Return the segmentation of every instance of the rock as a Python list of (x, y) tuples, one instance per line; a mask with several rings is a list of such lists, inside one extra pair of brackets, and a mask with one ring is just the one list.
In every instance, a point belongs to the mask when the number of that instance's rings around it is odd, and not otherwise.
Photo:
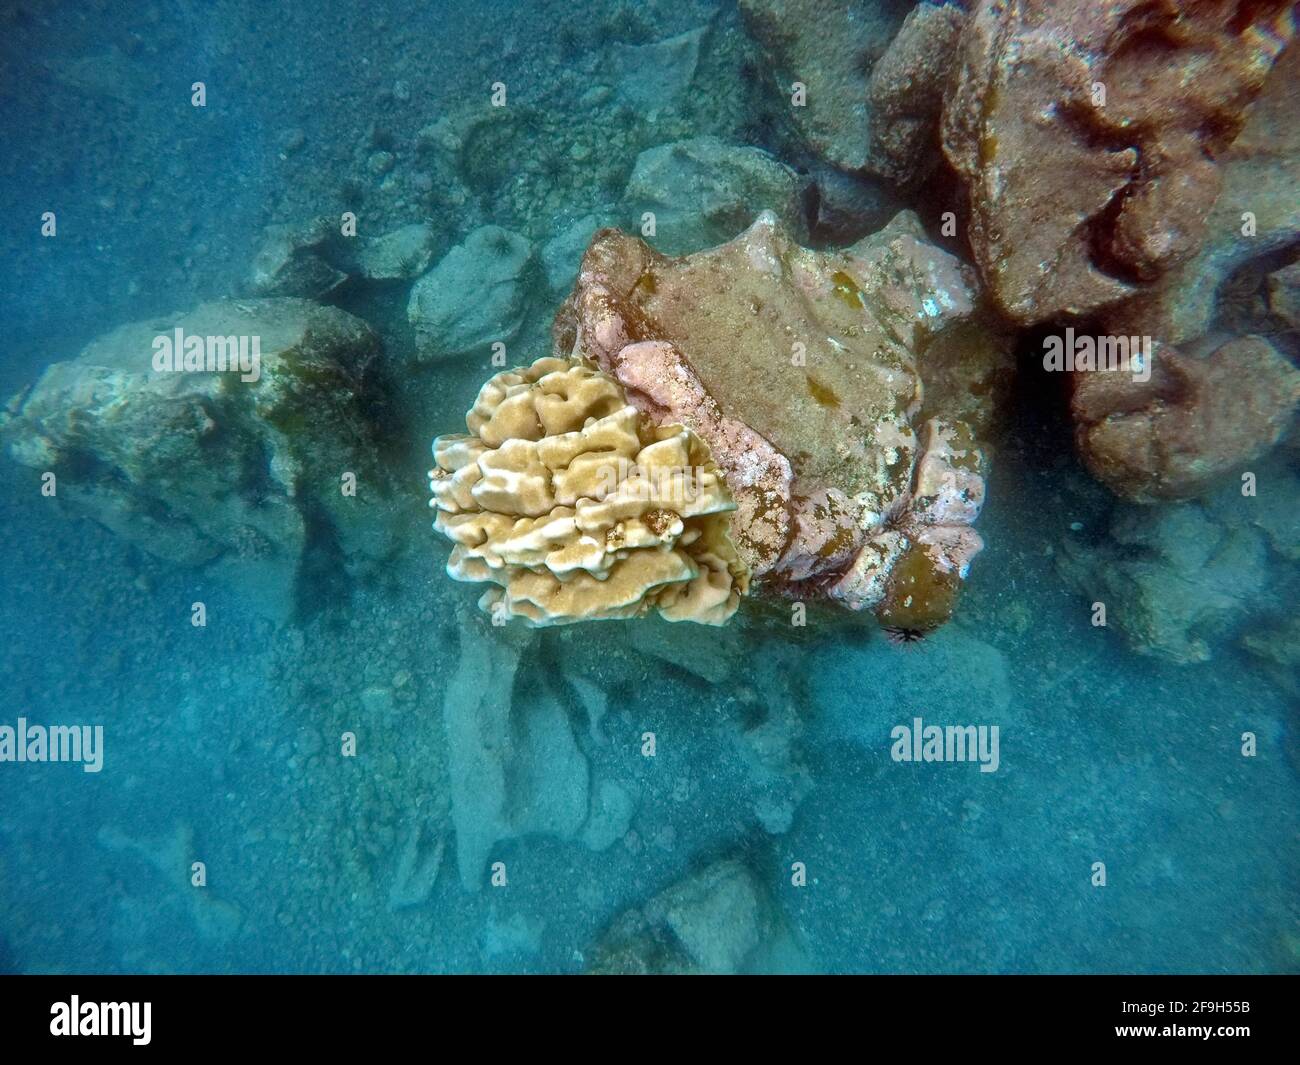
[(248, 284), (251, 293), (262, 296), (290, 296), (320, 300), (353, 278), (377, 282), (412, 279), (426, 270), (432, 258), (436, 237), (433, 227), (427, 223), (414, 223), (378, 237), (343, 237), (335, 220), (323, 217), (305, 223), (268, 225), (252, 266)]
[(489, 958), (506, 957), (537, 954), (541, 949), (545, 923), (540, 917), (530, 917), (522, 913), (516, 913), (502, 920), (495, 912), (489, 916), (481, 940), (482, 953)]
[(699, 874), (671, 888), (656, 899), (651, 910), (662, 911), (664, 922), (675, 935), (694, 964), (703, 972), (728, 974), (741, 972), (747, 957), (759, 946), (764, 930), (764, 902), (761, 891), (748, 869), (737, 861), (715, 863)]
[(356, 254), (356, 268), (363, 277), (372, 281), (408, 280), (419, 276), (427, 270), (432, 258), (436, 239), (433, 227), (427, 223), (413, 223), (379, 237), (365, 240)]
[(909, 13), (885, 53), (872, 69), (868, 89), (868, 105), (870, 113), (870, 142), (866, 165), (869, 170), (902, 190), (916, 187), (933, 171), (940, 158), (939, 126), (944, 90), (956, 60), (957, 43), (967, 15), (959, 6), (921, 2)]
[(383, 719), (393, 712), (395, 704), (392, 689), (372, 686), (363, 690), (361, 694), (361, 703), (368, 717), (372, 719)]
[(550, 287), (553, 292), (568, 292), (575, 280), (582, 254), (591, 238), (600, 226), (598, 217), (589, 214), (578, 219), (567, 226), (544, 244), (541, 254), (542, 264)]
[(619, 101), (629, 107), (642, 112), (651, 112), (672, 106), (685, 94), (694, 78), (705, 28), (701, 27), (651, 44), (640, 45), (614, 44), (612, 50), (614, 69), (620, 73), (613, 89)]
[(577, 697), (577, 701), (586, 719), (588, 727), (588, 734), (592, 742), (598, 744), (606, 742), (602, 729), (602, 722), (608, 710), (608, 697), (603, 687), (586, 676), (570, 674), (566, 679)]
[(636, 810), (636, 800), (621, 785), (609, 780), (602, 780), (592, 792), (590, 814), (580, 837), (585, 846), (594, 851), (604, 851), (626, 835)]
[(1057, 558), (1059, 571), (1089, 603), (1105, 603), (1107, 626), (1118, 629), (1135, 651), (1178, 663), (1204, 662), (1213, 657), (1214, 647), (1253, 613), (1266, 608), (1269, 579), (1268, 551), (1262, 534), (1222, 509), (1194, 503), (1152, 507), (1121, 506), (1111, 523), (1110, 540), (1093, 545), (1066, 539)]
[(1192, 498), (1223, 476), (1250, 463), (1273, 446), (1291, 423), (1300, 395), (1300, 372), (1263, 337), (1246, 337), (1225, 342), (1207, 357), (1197, 358), (1167, 347), (1156, 350), (1149, 381), (1139, 382), (1129, 373), (1100, 370), (1075, 374), (1072, 405), (1078, 449), (1091, 473), (1122, 497), (1140, 502)]
[(740, 973), (774, 929), (769, 902), (751, 872), (738, 860), (724, 860), (713, 864), (660, 893), (640, 911), (630, 911), (615, 922), (594, 948), (590, 971), (602, 974), (704, 974), (729, 975)]
[(396, 158), (392, 152), (383, 150), (372, 153), (367, 160), (367, 167), (372, 174), (378, 177), (389, 173), (393, 168), (396, 162)]
[(1028, 325), (1062, 315), (1091, 313), (1150, 286), (1197, 253), (1222, 180), (1218, 160), (1241, 130), (1248, 106), (1294, 28), (1288, 5), (1277, 3), (1244, 9), (1226, 0), (1189, 7), (1175, 4), (1153, 6), (1140, 0), (1104, 0), (1083, 6), (1071, 0), (1029, 0), (1016, 4), (983, 3), (974, 10), (961, 37), (959, 65), (946, 95), (943, 118), (943, 150), (967, 186), (970, 209), (969, 244), (996, 304), (1014, 321)]
[(823, 164), (813, 164), (809, 169), (810, 184), (805, 195), (810, 239), (819, 245), (848, 245), (882, 228), (903, 208), (903, 204), (881, 181), (865, 174), (851, 173)]
[(463, 243), (453, 248), (434, 268), (419, 279), (412, 288), (407, 313), (415, 332), (418, 359), (425, 363), (465, 353), (497, 341), (508, 342), (519, 331), (526, 309), (526, 272), (532, 257), (532, 245), (525, 237), (490, 224), (472, 231)]
[(613, 230), (599, 232), (588, 250), (573, 295), (555, 320), (555, 352), (596, 363), (625, 385), (629, 400), (658, 424), (684, 424), (704, 441), (737, 500), (731, 539), (762, 590), (804, 599), (830, 598), (854, 609), (872, 608), (889, 627), (928, 629), (948, 616), (966, 566), (981, 544), (971, 526), (983, 498), (977, 438), (987, 431), (1009, 362), (1006, 340), (980, 308), (973, 277), (956, 259), (925, 241), (916, 216), (900, 215), (886, 229), (844, 251), (820, 253), (800, 247), (767, 211), (745, 233), (725, 245), (681, 259), (667, 259), (636, 239)]
[(645, 211), (655, 214), (654, 245), (666, 254), (682, 254), (729, 240), (749, 226), (762, 209), (772, 210), (797, 234), (803, 232), (802, 181), (795, 172), (761, 149), (727, 144), (716, 137), (706, 136), (650, 148), (639, 155), (625, 192), (625, 200), (639, 224)]
[[(851, 170), (861, 170), (869, 160), (868, 77), (875, 62), (885, 51), (910, 5), (895, 3), (860, 5), (827, 4), (818, 0), (741, 0), (740, 7), (746, 31), (759, 47), (758, 66), (770, 80), (775, 107), (811, 153), (836, 166)], [(792, 103), (795, 82), (805, 86), (805, 100), (801, 106)]]
[[(1205, 243), (1193, 259), (1170, 273), (1157, 288), (1117, 310), (1114, 331), (1153, 333), (1176, 345), (1205, 335), (1214, 324), (1226, 280), (1252, 263), (1261, 262), (1300, 244), (1300, 199), (1294, 192), (1300, 185), (1300, 124), (1294, 120), (1300, 105), (1300, 48), (1288, 48), (1278, 60), (1258, 100), (1250, 108), (1241, 134), (1215, 157), (1222, 176), (1222, 191), (1204, 221)], [(1258, 324), (1234, 331), (1259, 331)]]
[(1300, 694), (1300, 617), (1293, 616), (1284, 620), (1275, 618), (1246, 633), (1241, 640), (1242, 647), (1253, 656), (1257, 657), (1284, 690), (1294, 695)]
[(156, 870), (166, 890), (161, 899), (151, 899), (154, 907), (171, 902), (188, 911), (195, 928), (202, 939), (218, 945), (225, 945), (239, 932), (243, 922), (243, 915), (238, 907), (213, 892), (217, 885), (199, 887), (192, 884), (193, 862), (205, 860), (195, 846), (193, 827), (187, 823), (177, 822), (172, 829), (155, 838), (136, 838), (111, 825), (101, 826), (96, 841), (109, 852), (131, 855)]
[(254, 258), (247, 286), (253, 295), (291, 297), (318, 300), (334, 291), (348, 279), (347, 273), (334, 265), (334, 260), (344, 257), (343, 238), (336, 222), (325, 216), (306, 223), (270, 225), (264, 231), (262, 242)]
[[(1283, 322), (1285, 328), (1294, 333), (1300, 332), (1300, 261), (1267, 275), (1267, 297), (1269, 311)], [(1300, 160), (1300, 150), (1295, 157)]]
[[(457, 860), (462, 883), (467, 890), (477, 891), (495, 847), (501, 842), (540, 833), (564, 839), (577, 839), (590, 813), (588, 764), (575, 739), (565, 709), (536, 686), (525, 683), (516, 688), (516, 673), (529, 665), (524, 653), (531, 641), (525, 630), (480, 625), (467, 616), (462, 622), (460, 662), (444, 693), (443, 720), (447, 738), (452, 817), (457, 839)], [(592, 828), (593, 838), (601, 837), (600, 825)]]
[(752, 786), (758, 791), (751, 805), (757, 821), (768, 834), (782, 835), (791, 829), (798, 806), (813, 787), (811, 775), (797, 755), (796, 747), (804, 727), (803, 716), (793, 701), (782, 699), (779, 705), (757, 706), (750, 702), (749, 712), (757, 710), (768, 714), (762, 722), (741, 732), (736, 738), (737, 746), (746, 765)]
[(1264, 533), (1271, 549), (1284, 559), (1293, 563), (1300, 562), (1300, 507), (1296, 507), (1296, 500), (1300, 500), (1300, 479), (1293, 456), (1289, 462), (1286, 457), (1275, 453), (1270, 462), (1261, 465), (1254, 471), (1257, 475), (1256, 495), (1250, 499), (1249, 512), (1252, 524)]
[(445, 847), (445, 839), (435, 826), (431, 830), (416, 820), (408, 825), (389, 891), (388, 908), (392, 912), (422, 904), (429, 900), (440, 870)]
[[(328, 582), (390, 556), (398, 523), (387, 520), (396, 497), (371, 414), (386, 393), (377, 371), (382, 354), (379, 339), (361, 319), (298, 298), (206, 303), (191, 312), (123, 326), (92, 342), (76, 359), (51, 365), (31, 389), (11, 402), (0, 431), (11, 458), (31, 469), (56, 473), (59, 499), (155, 556), (183, 565), (219, 566), (263, 613), (280, 620), (292, 613), (302, 592), (318, 603)], [(176, 332), (201, 346), (191, 370), (154, 364), (163, 343), (175, 344)], [(205, 358), (227, 360), (227, 352), (243, 351), (242, 371), (204, 370)], [(358, 488), (350, 497), (340, 490), (344, 474), (354, 474)]]

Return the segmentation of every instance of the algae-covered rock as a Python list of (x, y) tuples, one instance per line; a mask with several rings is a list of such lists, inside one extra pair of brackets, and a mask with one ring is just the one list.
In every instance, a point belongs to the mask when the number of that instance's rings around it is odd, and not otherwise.
[(1283, 51), (1257, 99), (1247, 112), (1245, 126), (1234, 141), (1215, 156), (1222, 181), (1222, 191), (1204, 220), (1204, 244), (1193, 258), (1170, 273), (1154, 291), (1131, 302), (1115, 316), (1114, 332), (1153, 333), (1174, 344), (1192, 340), (1212, 329), (1226, 278), (1256, 260), (1267, 263), (1270, 258), (1300, 244), (1300, 124), (1295, 117), (1300, 111), (1300, 47)]
[(683, 424), (705, 441), (737, 501), (731, 536), (761, 587), (800, 598), (829, 597), (855, 609), (886, 609), (885, 624), (927, 630), (948, 617), (955, 589), (981, 542), (971, 527), (983, 500), (981, 439), (986, 438), (1010, 363), (1006, 339), (981, 308), (972, 274), (955, 258), (927, 242), (914, 215), (900, 215), (884, 230), (839, 253), (801, 248), (767, 211), (743, 235), (720, 247), (675, 260), (659, 254), (638, 239), (611, 229), (599, 232), (588, 250), (573, 295), (556, 319), (555, 351), (602, 367), (624, 385), (632, 402), (658, 424)]
[(421, 362), (438, 360), (511, 339), (521, 327), (526, 307), (525, 275), (531, 261), (532, 245), (526, 238), (497, 226), (488, 225), (476, 229), (413, 285), (406, 313), (415, 331), (417, 355)]
[(944, 89), (956, 59), (957, 42), (967, 15), (958, 5), (921, 2), (910, 11), (888, 49), (872, 69), (869, 83), (870, 139), (867, 168), (902, 189), (915, 187), (928, 176), (940, 159), (939, 125)]
[[(392, 484), (382, 457), (373, 407), (384, 395), (377, 370), (381, 343), (365, 322), (337, 309), (287, 298), (204, 304), (191, 312), (125, 325), (93, 341), (76, 359), (52, 364), (32, 387), (12, 401), (0, 431), (11, 458), (34, 470), (56, 474), (57, 498), (158, 557), (190, 566), (218, 562), (274, 616), (291, 611), (305, 573), (318, 563), (338, 575), (345, 567), (383, 558), (392, 550), (395, 522), (387, 521)], [(345, 474), (355, 477), (355, 495), (345, 491)]]

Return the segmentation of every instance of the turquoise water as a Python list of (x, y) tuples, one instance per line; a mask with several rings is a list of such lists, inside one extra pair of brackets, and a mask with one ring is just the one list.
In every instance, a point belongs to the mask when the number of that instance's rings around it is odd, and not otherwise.
[[(427, 445), (438, 433), (458, 430), (484, 376), (484, 358), (445, 362), (415, 387), (406, 282), (337, 289), (327, 300), (369, 322), (381, 339), (394, 398), (382, 452), (399, 494), (388, 515), (399, 544), (384, 564), (353, 574), (324, 565), (280, 617), (227, 568), (176, 565), (44, 494), (31, 467), (1, 462), (0, 725), (103, 725), (102, 767), (0, 762), (0, 969), (19, 972), (581, 972), (610, 955), (611, 929), (631, 910), (730, 969), (764, 972), (1279, 972), (1300, 966), (1296, 671), (1248, 648), (1294, 616), (1296, 567), (1270, 547), (1215, 572), (1215, 588), (1244, 601), (1204, 622), (1209, 660), (1182, 663), (1139, 651), (1118, 622), (1095, 626), (1092, 588), (1137, 547), (1115, 548), (1112, 530), (1132, 517), (1078, 465), (1057, 387), (1026, 356), (993, 457), (979, 555), (953, 621), (916, 646), (894, 647), (869, 620), (792, 629), (747, 616), (725, 629), (614, 621), (501, 636), (473, 611), (479, 589), (445, 579), (446, 543), (427, 528)], [(273, 14), (261, 4), (24, 5), (0, 16), (4, 203), (17, 224), (6, 231), (0, 390), (10, 396), (111, 328), (241, 292), (264, 226), (352, 209), (378, 233), (429, 220), (440, 258), (480, 224), (504, 225), (541, 248), (579, 223), (637, 225), (623, 191), (640, 151), (701, 134), (790, 154), (759, 100), (738, 14), (730, 4), (299, 4)], [(458, 783), (452, 705), (481, 694), (509, 702), (504, 827), (471, 822), (489, 775)], [(502, 81), (527, 113), (461, 157), (462, 200), (420, 132)], [(890, 732), (915, 720), (998, 728), (998, 765), (896, 761)], [(528, 360), (549, 353), (549, 325), (566, 290), (537, 268), (529, 276), (513, 352)], [(704, 28), (686, 88), (663, 99), (639, 49)], [(1257, 467), (1295, 514), (1296, 453), (1284, 446)], [(1232, 484), (1196, 509), (1214, 529), (1238, 529)], [(718, 868), (744, 886), (684, 902)], [(487, 840), (481, 864), (463, 858), (468, 831)], [(56, 210), (61, 235), (42, 242), (38, 219)], [(206, 83), (207, 107), (190, 106), (193, 82)], [(1186, 596), (1210, 594), (1180, 571)]]

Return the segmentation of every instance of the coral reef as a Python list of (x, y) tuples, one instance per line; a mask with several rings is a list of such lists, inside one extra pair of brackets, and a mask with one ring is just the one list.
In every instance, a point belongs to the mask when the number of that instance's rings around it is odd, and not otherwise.
[(667, 619), (722, 624), (734, 613), (749, 577), (728, 536), (729, 516), (735, 505), (703, 442), (689, 429), (652, 423), (630, 405), (622, 387), (606, 373), (546, 357), (527, 367), (498, 373), (484, 385), (466, 419), (469, 434), (441, 436), (434, 442), (435, 468), (429, 473), (438, 530), (455, 542), (446, 570), (454, 579), (495, 583), (479, 604), (499, 618), (522, 617), (537, 625), (635, 616), (653, 609)]
[(1005, 337), (983, 312), (969, 270), (925, 240), (915, 216), (902, 214), (883, 230), (839, 253), (802, 249), (767, 211), (745, 233), (723, 246), (680, 259), (667, 259), (637, 239), (610, 229), (597, 234), (583, 261), (578, 283), (555, 323), (555, 352), (599, 366), (626, 387), (630, 401), (657, 423), (684, 425), (703, 439), (737, 501), (731, 537), (761, 587), (797, 597), (829, 597), (855, 609), (876, 609), (884, 625), (928, 630), (948, 618), (957, 586), (982, 543), (971, 527), (983, 500), (981, 438), (987, 435), (1009, 366)]
[[(327, 564), (362, 568), (391, 554), (396, 538), (391, 473), (382, 459), (379, 427), (373, 415), (384, 393), (375, 368), (381, 353), (379, 339), (363, 321), (334, 308), (288, 298), (202, 304), (190, 313), (120, 327), (92, 342), (76, 359), (50, 365), (31, 388), (11, 400), (0, 431), (11, 457), (31, 470), (55, 473), (58, 498), (152, 554), (185, 565), (217, 564), (274, 618), (293, 611), (301, 577), (324, 546), (337, 553)], [(188, 342), (198, 340), (195, 366), (182, 366), (154, 367), (159, 338), (170, 342), (178, 330)], [(225, 370), (205, 371), (215, 346), (228, 359)], [(359, 489), (353, 496), (342, 493), (340, 478), (353, 473)]]
[(961, 37), (959, 65), (944, 105), (943, 149), (969, 189), (971, 250), (995, 302), (1011, 319), (1024, 324), (1098, 310), (1155, 282), (1197, 253), (1205, 234), (1205, 223), (1221, 187), (1220, 158), (1242, 128), (1246, 110), (1293, 31), (1293, 5), (1282, 0), (1251, 5), (1108, 0), (1083, 6), (1071, 0), (1027, 0), (1016, 4), (980, 3)]

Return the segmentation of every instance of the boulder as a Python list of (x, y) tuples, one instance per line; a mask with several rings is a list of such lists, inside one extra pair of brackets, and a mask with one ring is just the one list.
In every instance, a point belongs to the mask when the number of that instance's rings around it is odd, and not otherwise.
[(525, 237), (494, 225), (485, 225), (473, 231), (413, 285), (406, 312), (415, 331), (417, 358), (422, 362), (438, 361), (512, 339), (521, 328), (527, 305), (527, 273), (532, 257), (532, 245)]

